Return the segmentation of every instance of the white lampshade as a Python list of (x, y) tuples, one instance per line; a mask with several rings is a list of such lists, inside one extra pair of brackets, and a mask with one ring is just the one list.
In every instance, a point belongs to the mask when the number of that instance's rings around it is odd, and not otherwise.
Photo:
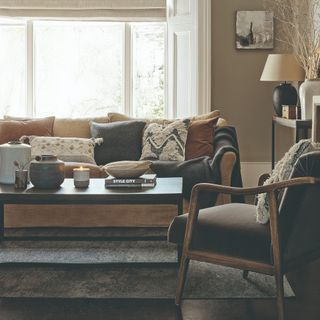
[(290, 81), (301, 81), (305, 80), (305, 73), (302, 67), (298, 63), (294, 54), (269, 54), (262, 74), (260, 80), (261, 81), (271, 81), (275, 82)]

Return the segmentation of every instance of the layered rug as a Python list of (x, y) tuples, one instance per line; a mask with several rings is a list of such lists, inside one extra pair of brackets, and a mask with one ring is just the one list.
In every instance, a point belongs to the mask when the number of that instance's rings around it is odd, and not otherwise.
[[(0, 297), (30, 297), (53, 298), (95, 298), (118, 299), (174, 299), (178, 272), (176, 247), (163, 241), (61, 241), (8, 241), (0, 243)], [(240, 298), (266, 298), (275, 296), (275, 285), (273, 277), (250, 273), (248, 280), (242, 279), (242, 271), (210, 264), (191, 261), (185, 289), (184, 298), (195, 299)], [(288, 297), (295, 296), (289, 284), (285, 280), (285, 295)]]

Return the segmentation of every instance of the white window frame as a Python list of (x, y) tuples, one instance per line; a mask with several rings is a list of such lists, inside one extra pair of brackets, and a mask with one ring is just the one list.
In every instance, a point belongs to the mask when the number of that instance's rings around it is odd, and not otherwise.
[[(131, 116), (133, 116), (133, 49), (133, 35), (131, 23), (124, 22), (123, 43), (124, 46), (123, 51), (123, 72), (124, 72), (122, 92), (123, 98), (123, 103), (119, 111)], [(34, 21), (39, 21), (36, 19), (32, 20), (28, 20), (25, 25), (26, 27), (26, 81), (26, 117), (34, 117), (36, 110), (36, 102), (35, 89), (36, 85), (35, 70), (35, 66), (36, 52), (34, 48), (35, 46)], [(167, 91), (167, 25), (164, 26), (165, 38), (164, 63), (165, 65), (165, 82), (164, 97), (165, 105), (164, 116), (168, 116)], [(62, 21), (70, 21), (68, 20), (59, 20)]]

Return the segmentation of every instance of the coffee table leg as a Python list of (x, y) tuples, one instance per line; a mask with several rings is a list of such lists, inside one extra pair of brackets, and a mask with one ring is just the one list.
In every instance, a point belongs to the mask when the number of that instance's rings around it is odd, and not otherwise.
[(4, 238), (4, 205), (1, 201), (0, 203), (0, 240), (1, 242)]

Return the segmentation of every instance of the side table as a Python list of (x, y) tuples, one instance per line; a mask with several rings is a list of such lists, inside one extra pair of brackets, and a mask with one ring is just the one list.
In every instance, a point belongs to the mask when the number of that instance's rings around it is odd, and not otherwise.
[(312, 120), (310, 119), (306, 120), (290, 119), (283, 118), (281, 117), (273, 116), (272, 121), (272, 169), (274, 169), (275, 163), (275, 143), (276, 125), (280, 125), (281, 126), (295, 129), (295, 140), (296, 144), (300, 139), (307, 139), (309, 136), (309, 129), (312, 129)]

